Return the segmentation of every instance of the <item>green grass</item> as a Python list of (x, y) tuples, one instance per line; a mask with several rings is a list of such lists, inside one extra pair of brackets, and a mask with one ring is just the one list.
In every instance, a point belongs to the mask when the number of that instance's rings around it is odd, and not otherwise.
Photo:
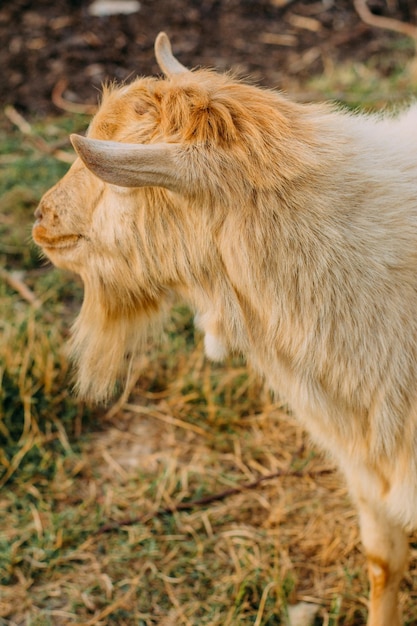
[[(236, 358), (223, 365), (209, 365), (204, 356), (201, 336), (195, 332), (190, 312), (185, 307), (175, 307), (160, 345), (150, 345), (143, 356), (142, 370), (128, 403), (95, 410), (76, 401), (71, 392), (71, 375), (64, 344), (83, 297), (80, 280), (43, 262), (29, 239), (33, 213), (41, 196), (68, 168), (61, 151), (72, 154), (66, 136), (87, 126), (86, 118), (72, 116), (34, 122), (27, 136), (6, 119), (0, 123), (0, 259), (0, 381), (0, 624), (38, 626), (69, 624), (145, 626), (276, 626), (285, 623), (288, 607), (302, 601), (318, 605), (315, 626), (323, 624), (354, 626), (365, 623), (367, 582), (354, 513), (340, 478), (320, 455), (311, 452), (311, 445), (293, 417), (273, 401), (253, 374)], [(360, 70), (351, 68), (334, 77), (332, 83), (315, 82), (324, 92), (355, 84), (355, 102), (369, 97), (379, 82), (360, 90)], [(414, 550), (404, 589), (404, 613), (408, 625), (417, 623), (417, 570)], [(176, 505), (218, 494), (276, 472), (277, 477), (253, 488), (186, 510), (175, 511)], [(37, 137), (56, 147), (55, 156), (45, 152)]]

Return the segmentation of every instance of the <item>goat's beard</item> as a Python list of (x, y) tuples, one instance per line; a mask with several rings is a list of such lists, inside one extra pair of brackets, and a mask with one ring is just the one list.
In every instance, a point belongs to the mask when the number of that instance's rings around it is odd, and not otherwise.
[(75, 366), (75, 391), (80, 398), (96, 403), (106, 403), (117, 393), (117, 383), (124, 384), (135, 357), (144, 350), (150, 338), (161, 332), (162, 322), (167, 307), (146, 306), (128, 310), (116, 311), (103, 306), (97, 293), (86, 289), (85, 297), (80, 313), (73, 326), (69, 347), (71, 359)]

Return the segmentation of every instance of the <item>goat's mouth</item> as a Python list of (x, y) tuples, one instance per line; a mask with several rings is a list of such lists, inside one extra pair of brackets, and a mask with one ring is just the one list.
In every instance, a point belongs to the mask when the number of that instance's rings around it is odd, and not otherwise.
[(51, 250), (63, 250), (72, 248), (81, 240), (81, 235), (73, 234), (54, 236), (49, 236), (45, 231), (45, 227), (35, 224), (32, 233), (34, 241), (46, 251)]
[(77, 235), (68, 235), (64, 236), (44, 242), (42, 244), (43, 249), (48, 250), (48, 249), (53, 250), (63, 250), (67, 249), (72, 248), (81, 240), (81, 236)]

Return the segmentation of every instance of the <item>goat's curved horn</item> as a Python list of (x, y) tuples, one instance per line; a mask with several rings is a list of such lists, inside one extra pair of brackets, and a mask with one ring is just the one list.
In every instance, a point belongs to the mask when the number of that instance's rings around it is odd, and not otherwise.
[(161, 143), (155, 144), (134, 144), (112, 141), (106, 141), (87, 138), (72, 133), (70, 139), (77, 153), (86, 166), (91, 172), (104, 181), (122, 187), (133, 187), (156, 186), (163, 187), (179, 192), (180, 184), (178, 173), (178, 147), (174, 144)]
[(166, 76), (169, 77), (173, 75), (189, 72), (189, 70), (184, 66), (173, 56), (170, 41), (166, 33), (160, 31), (155, 41), (155, 53), (156, 59), (161, 69)]

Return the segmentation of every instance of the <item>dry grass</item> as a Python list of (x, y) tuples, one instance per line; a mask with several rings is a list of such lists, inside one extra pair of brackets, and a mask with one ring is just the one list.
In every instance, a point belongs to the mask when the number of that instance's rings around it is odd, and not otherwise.
[[(19, 131), (9, 123), (1, 129), (5, 175), (0, 182), (0, 257), (5, 269), (0, 278), (0, 438), (2, 446), (0, 454), (0, 624), (6, 626), (114, 625), (127, 626), (272, 626), (286, 623), (287, 606), (304, 600), (319, 606), (315, 624), (356, 626), (365, 622), (367, 582), (354, 512), (339, 475), (311, 445), (293, 417), (281, 406), (274, 403), (250, 371), (239, 360), (231, 360), (223, 366), (210, 366), (204, 358), (201, 337), (194, 332), (190, 312), (176, 307), (161, 345), (151, 346), (140, 362), (140, 376), (128, 400), (100, 412), (76, 403), (71, 395), (64, 341), (82, 296), (79, 280), (39, 263), (35, 251), (27, 244), (33, 209), (42, 191), (60, 175), (66, 166), (39, 151), (39, 142), (22, 143)], [(409, 573), (403, 585), (403, 605), (407, 625), (417, 624), (417, 551), (413, 549)], [(86, 125), (81, 119), (46, 121), (32, 131), (59, 143), (68, 132)], [(226, 496), (203, 504), (189, 504), (215, 494)], [(249, 483), (258, 483), (253, 489), (242, 488)]]
[[(257, 383), (246, 376), (238, 363), (211, 373), (198, 346), (181, 360), (165, 392), (147, 391), (164, 366), (163, 351), (154, 356), (128, 406), (101, 424), (100, 432), (87, 427), (79, 452), (71, 452), (68, 443), (62, 445), (64, 454), (56, 455), (54, 473), (44, 480), (37, 476), (24, 484), (18, 479), (2, 499), (8, 514), (8, 529), (3, 536), (10, 552), (2, 612), (13, 623), (24, 623), (28, 614), (32, 624), (219, 624), (279, 624), (287, 603), (305, 600), (320, 604), (320, 614), (329, 623), (331, 611), (343, 611), (349, 624), (364, 606), (360, 551), (354, 517), (340, 482), (321, 457), (307, 451), (305, 437), (294, 420), (268, 401)], [(160, 516), (158, 510), (247, 483), (280, 470), (283, 476), (211, 505)], [(107, 534), (100, 529), (111, 520), (122, 524)], [(262, 594), (268, 595), (260, 613)], [(125, 523), (134, 517), (136, 524)]]

